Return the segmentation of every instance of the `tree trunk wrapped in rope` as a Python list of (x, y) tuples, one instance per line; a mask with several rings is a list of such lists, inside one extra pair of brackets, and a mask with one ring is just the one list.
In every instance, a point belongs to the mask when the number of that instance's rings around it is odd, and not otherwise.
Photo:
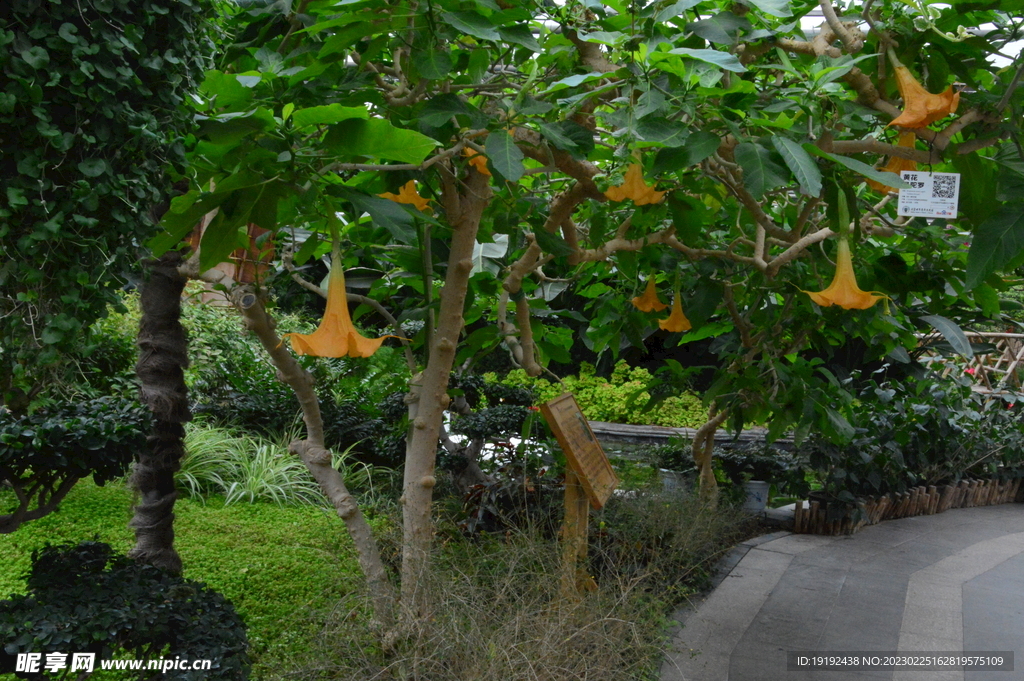
[(138, 338), (140, 356), (135, 369), (141, 385), (141, 400), (153, 412), (154, 422), (147, 449), (139, 454), (130, 483), (142, 495), (130, 525), (135, 530), (136, 544), (128, 555), (139, 561), (176, 573), (181, 571), (181, 560), (174, 548), (173, 507), (177, 497), (174, 481), (183, 453), (184, 423), (191, 419), (183, 370), (188, 366), (186, 333), (180, 322), (182, 292), (187, 280), (177, 271), (182, 259), (178, 253), (167, 253), (159, 259), (149, 262), (149, 273), (141, 292), (140, 304), (142, 313)]

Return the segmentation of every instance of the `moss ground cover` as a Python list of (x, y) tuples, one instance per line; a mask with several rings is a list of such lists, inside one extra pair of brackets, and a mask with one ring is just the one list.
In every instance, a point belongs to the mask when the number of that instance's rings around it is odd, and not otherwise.
[[(354, 589), (359, 580), (357, 563), (349, 538), (332, 510), (307, 506), (285, 507), (267, 503), (240, 504), (224, 507), (222, 498), (212, 497), (205, 504), (184, 498), (176, 502), (176, 544), (185, 566), (184, 576), (206, 583), (230, 599), (246, 621), (254, 659), (253, 678), (265, 678), (278, 663), (304, 651), (312, 634), (323, 626), (316, 613), (331, 607)], [(0, 535), (0, 598), (25, 591), (22, 577), (29, 568), (32, 551), (50, 543), (75, 542), (95, 538), (123, 552), (131, 548), (133, 536), (128, 526), (133, 492), (117, 482), (99, 488), (88, 479), (74, 489), (56, 514), (29, 523), (10, 535)], [(9, 504), (10, 490), (1, 490), (0, 504)]]

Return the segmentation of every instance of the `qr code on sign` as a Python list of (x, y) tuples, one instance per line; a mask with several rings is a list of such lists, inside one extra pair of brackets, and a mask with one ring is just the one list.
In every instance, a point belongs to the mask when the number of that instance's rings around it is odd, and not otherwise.
[(936, 175), (933, 180), (932, 193), (932, 198), (938, 198), (951, 199), (956, 196), (957, 176), (950, 176)]

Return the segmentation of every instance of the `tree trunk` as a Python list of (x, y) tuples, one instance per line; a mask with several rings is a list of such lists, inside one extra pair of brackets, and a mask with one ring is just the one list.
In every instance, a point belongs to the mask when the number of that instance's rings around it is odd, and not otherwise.
[(171, 251), (155, 261), (149, 261), (149, 275), (143, 285), (140, 298), (141, 314), (138, 344), (141, 353), (135, 369), (141, 385), (141, 399), (154, 415), (153, 431), (148, 439), (149, 449), (140, 453), (130, 483), (142, 496), (129, 525), (135, 530), (136, 544), (128, 555), (136, 560), (176, 573), (181, 572), (181, 561), (173, 545), (173, 507), (177, 497), (174, 481), (183, 453), (184, 423), (191, 419), (184, 376), (188, 362), (186, 333), (180, 322), (181, 294), (187, 279), (178, 273), (181, 256)]
[(402, 615), (413, 620), (426, 616), (427, 604), (424, 577), (428, 567), (433, 531), (431, 508), (436, 456), (443, 414), (449, 402), (447, 387), (464, 321), (463, 312), (472, 264), (472, 253), (482, 213), (490, 197), (488, 177), (472, 169), (465, 181), (463, 192), (456, 192), (456, 181), (449, 177), (443, 178), (443, 202), (447, 218), (453, 229), (452, 239), (445, 283), (440, 295), (440, 312), (426, 368), (414, 379), (409, 398), (411, 419), (407, 448), (403, 488), (403, 552), (401, 593)]
[(717, 506), (718, 490), (713, 468), (713, 452), (716, 432), (718, 428), (728, 417), (728, 410), (724, 409), (716, 414), (716, 406), (712, 405), (707, 422), (700, 427), (695, 434), (691, 449), (692, 455), (699, 472), (699, 495), (702, 503), (710, 508)]
[(275, 331), (275, 324), (259, 297), (246, 287), (236, 287), (232, 295), (233, 300), (244, 316), (246, 326), (255, 333), (277, 369), (279, 379), (288, 384), (295, 393), (302, 409), (306, 430), (306, 438), (292, 442), (288, 451), (300, 457), (344, 522), (353, 540), (362, 572), (366, 578), (373, 602), (375, 618), (385, 629), (391, 625), (395, 598), (394, 591), (369, 526), (355, 499), (349, 492), (339, 471), (332, 466), (331, 452), (325, 447), (323, 422), (311, 375), (300, 366)]

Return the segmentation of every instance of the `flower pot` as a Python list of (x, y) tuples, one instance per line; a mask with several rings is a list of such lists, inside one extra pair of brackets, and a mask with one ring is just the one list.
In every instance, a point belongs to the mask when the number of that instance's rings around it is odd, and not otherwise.
[(764, 481), (752, 480), (744, 483), (744, 490), (746, 495), (746, 499), (742, 507), (746, 511), (755, 513), (759, 513), (765, 510), (768, 498), (770, 484)]

